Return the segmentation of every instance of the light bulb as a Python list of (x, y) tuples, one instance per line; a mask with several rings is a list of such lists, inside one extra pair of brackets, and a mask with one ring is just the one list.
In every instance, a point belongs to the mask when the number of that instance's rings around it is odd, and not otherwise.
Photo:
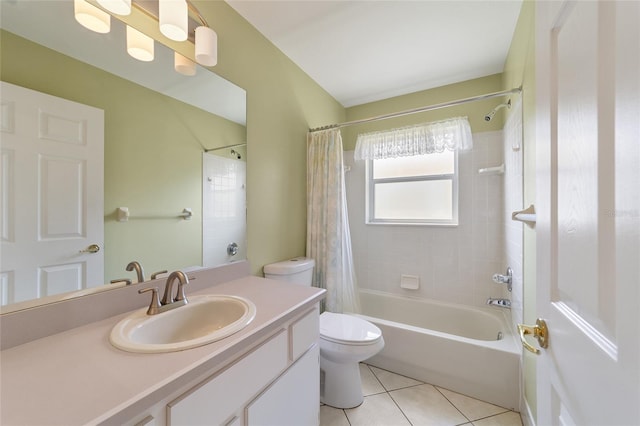
[(198, 63), (205, 66), (215, 66), (217, 63), (217, 34), (212, 29), (205, 26), (198, 26), (195, 31), (195, 58)]
[(184, 75), (188, 76), (192, 76), (196, 74), (196, 65), (194, 62), (177, 52), (174, 52), (174, 69), (178, 72)]
[(74, 0), (74, 16), (77, 21), (86, 28), (98, 33), (108, 33), (110, 30), (110, 16), (109, 14), (90, 4), (84, 0)]
[(131, 12), (131, 0), (96, 0), (98, 4), (107, 10), (115, 14), (120, 15), (129, 15)]
[(126, 34), (127, 52), (133, 57), (138, 60), (148, 62), (154, 60), (154, 40), (148, 36), (129, 26), (126, 26)]
[(186, 0), (159, 0), (159, 24), (161, 33), (170, 39), (176, 41), (183, 41), (187, 40), (188, 34), (188, 6)]

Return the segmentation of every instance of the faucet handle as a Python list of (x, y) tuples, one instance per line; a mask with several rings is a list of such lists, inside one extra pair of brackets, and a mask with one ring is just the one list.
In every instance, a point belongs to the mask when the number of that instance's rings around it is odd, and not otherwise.
[(508, 267), (505, 274), (504, 275), (500, 274), (497, 273), (492, 276), (493, 281), (499, 284), (506, 284), (507, 286), (508, 291), (510, 292), (512, 291), (513, 279), (513, 271), (511, 267)]
[(161, 306), (158, 294), (158, 287), (150, 287), (152, 288), (141, 289), (137, 292), (140, 294), (151, 291), (152, 293), (152, 299), (150, 303), (149, 307), (147, 311), (147, 315), (153, 315), (158, 314)]
[(127, 278), (122, 278), (118, 279), (115, 279), (110, 281), (111, 284), (115, 284), (123, 282), (126, 284), (124, 285), (130, 285), (132, 284), (132, 280)]
[(158, 276), (159, 275), (164, 274), (169, 272), (167, 270), (163, 270), (161, 271), (160, 271), (152, 273), (151, 278), (153, 280), (155, 280)]

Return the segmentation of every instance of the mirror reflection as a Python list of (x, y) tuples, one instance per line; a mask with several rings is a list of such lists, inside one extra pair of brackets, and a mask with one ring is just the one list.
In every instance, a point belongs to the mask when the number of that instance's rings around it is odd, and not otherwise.
[[(2, 184), (2, 264), (0, 297), (4, 312), (25, 306), (24, 301), (36, 298), (47, 301), (84, 294), (95, 290), (115, 288), (165, 270), (197, 268), (243, 259), (246, 255), (245, 199), (246, 124), (245, 117), (246, 92), (202, 67), (190, 78), (173, 71), (173, 52), (156, 41), (154, 62), (142, 63), (128, 56), (124, 47), (124, 25), (112, 18), (110, 34), (97, 34), (86, 30), (73, 19), (73, 1), (41, 2), (2, 2), (1, 81), (62, 100), (103, 114), (102, 146), (97, 160), (86, 160), (65, 152), (69, 137), (62, 141), (52, 137), (34, 143), (47, 150), (28, 161), (15, 151), (20, 133), (6, 127), (7, 117), (20, 115), (19, 103), (8, 103), (3, 85)], [(58, 135), (74, 130), (62, 109), (49, 105), (49, 131)], [(37, 262), (23, 273), (21, 262), (47, 250), (54, 253), (55, 261)], [(98, 189), (88, 189), (83, 179), (94, 174), (103, 179)], [(234, 171), (225, 175), (204, 172), (211, 157), (217, 168)], [(98, 234), (91, 234), (88, 214), (96, 210)], [(94, 258), (102, 258), (102, 267), (97, 274), (88, 270)], [(73, 176), (72, 184), (53, 185), (57, 178)], [(236, 243), (235, 255), (228, 255), (228, 247)], [(202, 208), (207, 196), (213, 211)], [(42, 122), (29, 127), (37, 129), (42, 136)], [(63, 243), (62, 248), (52, 248), (54, 241)], [(95, 127), (87, 121), (87, 135)], [(226, 235), (221, 229), (235, 231)], [(31, 180), (20, 176), (38, 176)], [(44, 197), (42, 187), (49, 189)]]

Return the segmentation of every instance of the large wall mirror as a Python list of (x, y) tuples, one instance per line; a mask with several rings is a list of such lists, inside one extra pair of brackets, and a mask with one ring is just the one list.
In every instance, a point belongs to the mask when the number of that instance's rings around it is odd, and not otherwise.
[[(104, 34), (90, 32), (75, 21), (73, 0), (55, 1), (12, 0), (1, 2), (1, 80), (5, 83), (103, 111), (103, 145), (101, 165), (104, 169), (99, 218), (104, 233), (94, 241), (84, 241), (71, 234), (61, 235), (66, 247), (53, 249), (69, 268), (40, 264), (29, 275), (21, 276), (13, 272), (13, 263), (34, 257), (49, 245), (17, 249), (17, 240), (27, 234), (32, 241), (43, 242), (42, 229), (46, 221), (39, 210), (44, 201), (64, 216), (61, 222), (85, 215), (70, 204), (75, 200), (90, 206), (93, 194), (81, 185), (43, 195), (42, 187), (52, 182), (56, 168), (38, 163), (27, 174), (37, 179), (22, 179), (11, 173), (28, 168), (13, 152), (16, 145), (5, 118), (20, 115), (1, 92), (3, 119), (1, 178), (2, 248), (0, 259), (2, 313), (125, 285), (126, 281), (139, 282), (136, 268), (126, 268), (133, 260), (143, 267), (145, 281), (155, 272), (211, 266), (242, 259), (246, 256), (245, 164), (246, 160), (246, 91), (200, 66), (193, 77), (184, 76), (174, 71), (172, 50), (155, 41), (155, 60), (141, 63), (128, 55), (125, 46), (125, 24), (112, 17), (110, 33)], [(89, 279), (82, 287), (65, 288), (63, 284), (88, 275), (86, 263), (96, 254), (94, 243), (103, 259), (103, 268), (98, 278)], [(24, 232), (14, 225), (24, 219), (32, 220), (29, 230)], [(55, 119), (51, 127), (61, 131), (70, 123)], [(21, 186), (23, 180), (36, 181), (35, 189), (27, 191)], [(56, 159), (63, 151), (55, 148), (43, 157)], [(34, 208), (15, 207), (19, 201), (33, 202)], [(84, 166), (78, 174), (91, 174), (91, 167)], [(77, 233), (84, 235), (86, 223), (82, 222)]]

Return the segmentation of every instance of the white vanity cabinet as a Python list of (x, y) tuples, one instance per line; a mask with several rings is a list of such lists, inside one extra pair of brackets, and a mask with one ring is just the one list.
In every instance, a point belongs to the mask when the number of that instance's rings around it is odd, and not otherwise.
[(319, 421), (319, 312), (317, 306), (284, 324), (266, 340), (222, 369), (197, 380), (185, 391), (164, 399), (129, 424), (138, 424), (143, 417), (149, 425), (185, 426), (190, 425), (266, 425), (291, 426), (317, 425)]
[[(316, 382), (319, 369), (318, 361), (319, 353), (319, 346), (315, 345), (299, 359), (267, 389), (248, 406), (245, 413), (247, 425), (275, 425), (282, 426), (317, 425), (319, 420), (319, 384), (310, 388), (306, 384)], [(305, 391), (295, 391), (303, 388)]]

